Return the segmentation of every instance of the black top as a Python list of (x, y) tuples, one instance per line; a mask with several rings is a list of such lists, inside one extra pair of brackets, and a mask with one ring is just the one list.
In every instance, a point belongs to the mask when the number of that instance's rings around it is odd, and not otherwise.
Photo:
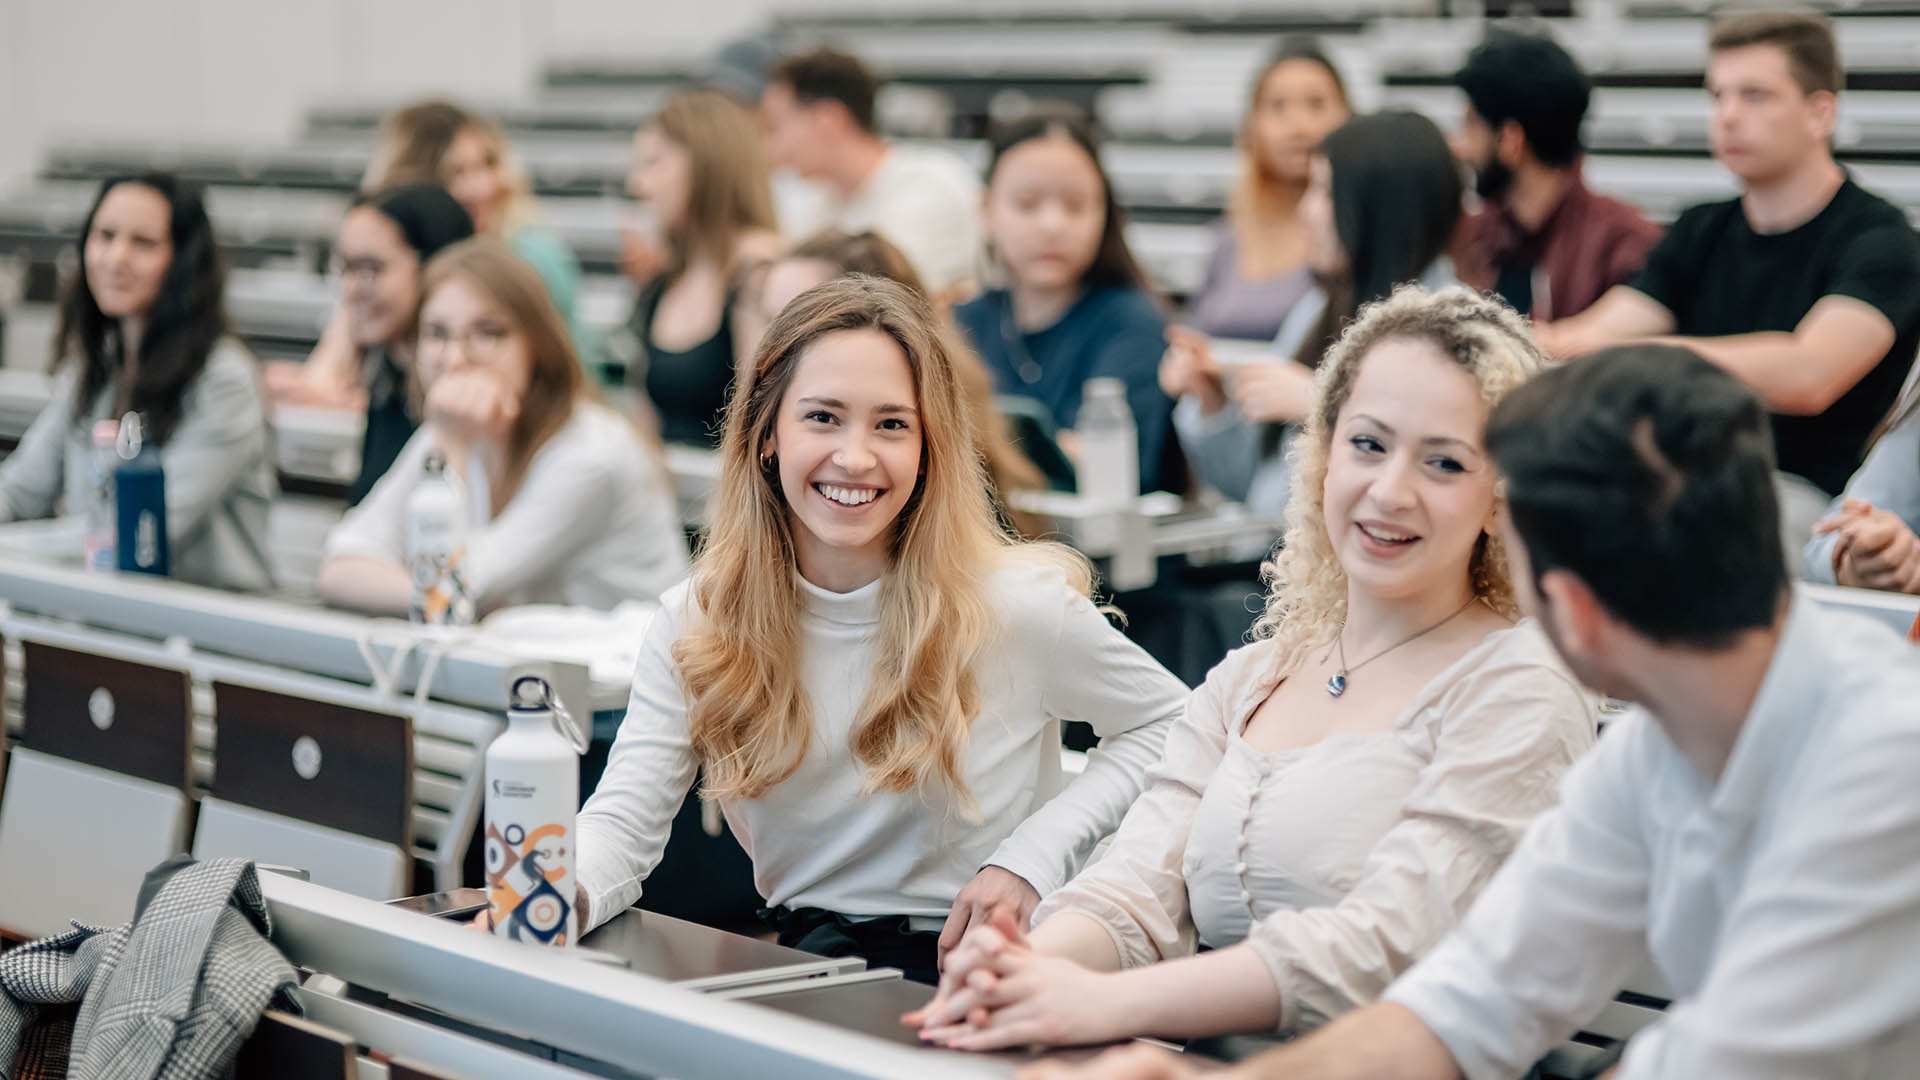
[(1806, 478), (1831, 494), (1839, 492), (1862, 461), (1869, 436), (1894, 403), (1920, 344), (1920, 243), (1900, 209), (1857, 186), (1849, 176), (1826, 207), (1809, 221), (1784, 233), (1758, 234), (1749, 223), (1738, 199), (1692, 207), (1679, 217), (1651, 253), (1633, 287), (1666, 307), (1674, 315), (1677, 333), (1694, 338), (1792, 330), (1821, 297), (1844, 296), (1863, 301), (1884, 314), (1896, 330), (1895, 342), (1879, 363), (1823, 413), (1815, 416), (1772, 415), (1778, 468)]
[(384, 348), (376, 346), (368, 352), (365, 364), (368, 399), (361, 451), (360, 473), (348, 490), (348, 506), (358, 505), (374, 485), (391, 467), (418, 426), (408, 407), (408, 376)]
[(735, 361), (731, 322), (735, 293), (729, 289), (718, 326), (712, 336), (682, 352), (659, 348), (651, 339), (651, 326), (662, 296), (670, 283), (664, 275), (656, 277), (640, 290), (628, 325), (644, 354), (644, 389), (660, 417), (664, 441), (719, 447), (722, 416), (733, 374)]

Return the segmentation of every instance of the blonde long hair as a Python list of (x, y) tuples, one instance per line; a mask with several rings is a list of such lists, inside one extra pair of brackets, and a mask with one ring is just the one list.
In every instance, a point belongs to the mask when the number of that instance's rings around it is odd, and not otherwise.
[(793, 774), (808, 753), (813, 736), (812, 708), (800, 676), (802, 596), (791, 523), (775, 465), (762, 460), (781, 403), (806, 352), (825, 335), (866, 328), (886, 334), (903, 352), (915, 385), (923, 436), (920, 481), (893, 525), (889, 566), (880, 585), (878, 644), (869, 686), (850, 733), (848, 750), (867, 767), (864, 794), (932, 789), (939, 780), (963, 807), (972, 805), (962, 770), (970, 727), (982, 701), (975, 665), (1002, 625), (987, 590), (988, 577), (1014, 552), (1031, 554), (1062, 567), (1074, 588), (1091, 588), (1086, 561), (1059, 545), (1019, 543), (998, 526), (948, 339), (925, 298), (890, 280), (854, 274), (819, 285), (792, 301), (773, 322), (727, 408), (711, 527), (691, 574), (694, 622), (672, 648), (689, 699), (689, 737), (704, 767), (707, 797), (757, 798)]
[[(1367, 305), (1329, 350), (1316, 373), (1316, 404), (1291, 452), (1292, 493), (1286, 511), (1283, 547), (1261, 567), (1269, 589), (1264, 612), (1254, 626), (1254, 637), (1275, 640), (1283, 670), (1295, 664), (1303, 650), (1332, 639), (1347, 611), (1347, 574), (1334, 552), (1324, 516), (1324, 488), (1332, 434), (1338, 415), (1347, 402), (1365, 356), (1388, 339), (1423, 341), (1460, 365), (1475, 379), (1489, 408), (1545, 366), (1526, 321), (1503, 303), (1458, 286), (1430, 294), (1414, 285), (1402, 285), (1386, 299)], [(1482, 535), (1468, 566), (1475, 594), (1507, 618), (1519, 617), (1505, 552), (1497, 533)]]
[(421, 100), (400, 108), (384, 117), (380, 124), (381, 142), (363, 178), (362, 189), (371, 192), (402, 184), (445, 185), (444, 160), (457, 137), (465, 131), (479, 135), (494, 160), (507, 193), (501, 219), (501, 235), (506, 236), (537, 218), (531, 179), (499, 123), (443, 98)]
[(570, 420), (581, 399), (595, 400), (598, 393), (586, 384), (567, 329), (536, 273), (501, 240), (481, 236), (452, 245), (433, 257), (423, 271), (422, 302), (451, 279), (468, 282), (503, 310), (516, 331), (526, 339), (531, 365), (529, 385), (508, 438), (504, 484), (492, 495), (497, 505), (505, 505), (517, 492), (535, 453)]
[(676, 92), (648, 124), (688, 153), (691, 164), (684, 225), (668, 235), (670, 266), (682, 270), (695, 255), (705, 255), (725, 267), (731, 267), (735, 245), (742, 234), (754, 230), (774, 232), (776, 221), (762, 133), (752, 114), (726, 95), (709, 89)]

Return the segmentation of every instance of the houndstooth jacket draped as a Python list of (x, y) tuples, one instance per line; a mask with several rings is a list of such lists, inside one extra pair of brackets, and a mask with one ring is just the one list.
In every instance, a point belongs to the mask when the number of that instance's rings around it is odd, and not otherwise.
[(273, 1007), (297, 1013), (295, 970), (269, 941), (268, 914), (253, 863), (236, 858), (197, 862), (176, 858), (149, 874), (134, 922), (112, 930), (82, 925), (0, 955), (0, 1080), (70, 1076), (78, 1080), (191, 1080), (223, 1076), (264, 1010)]

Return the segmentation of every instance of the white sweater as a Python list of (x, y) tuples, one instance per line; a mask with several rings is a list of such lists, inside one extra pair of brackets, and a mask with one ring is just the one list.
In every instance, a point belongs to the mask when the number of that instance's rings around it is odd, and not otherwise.
[[(1014, 555), (989, 581), (1004, 628), (976, 668), (984, 702), (972, 730), (963, 774), (978, 807), (972, 821), (941, 793), (860, 794), (865, 768), (848, 750), (848, 736), (872, 669), (881, 581), (847, 594), (833, 594), (800, 581), (809, 609), (802, 619), (801, 675), (813, 707), (814, 737), (799, 770), (759, 800), (723, 800), (722, 811), (753, 861), (756, 886), (770, 904), (820, 908), (855, 916), (906, 915), (937, 925), (962, 887), (987, 863), (1010, 869), (1046, 895), (1069, 880), (1098, 841), (1115, 829), (1136, 796), (1187, 696), (1183, 684), (1122, 635), (1054, 569)], [(698, 764), (688, 742), (686, 696), (669, 651), (689, 620), (690, 592), (684, 584), (667, 593), (641, 647), (630, 704), (601, 782), (579, 817), (578, 875), (597, 923), (632, 905), (662, 853), (675, 812), (693, 781)], [(1103, 738), (1083, 773), (1068, 784), (1060, 766), (1060, 721), (1088, 721)]]
[[(484, 610), (529, 603), (555, 603), (609, 610), (630, 599), (653, 600), (683, 576), (687, 565), (685, 542), (666, 467), (625, 420), (604, 405), (581, 401), (565, 425), (536, 450), (518, 491), (499, 514), (489, 519), (485, 494), (477, 491), (469, 502), (475, 517), (467, 537), (467, 574), (475, 602)], [(349, 512), (326, 537), (326, 556), (355, 555), (405, 563), (406, 504), (435, 442), (432, 427), (420, 428), (360, 505)]]

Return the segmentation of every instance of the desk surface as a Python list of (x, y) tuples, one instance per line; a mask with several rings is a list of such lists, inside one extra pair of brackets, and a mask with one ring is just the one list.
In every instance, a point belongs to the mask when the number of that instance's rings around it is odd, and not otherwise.
[(703, 984), (734, 976), (752, 976), (757, 983), (779, 978), (797, 978), (824, 971), (858, 971), (866, 965), (856, 957), (837, 960), (650, 912), (630, 908), (585, 936), (580, 943), (585, 948), (611, 953), (626, 958), (634, 971), (673, 982)]

